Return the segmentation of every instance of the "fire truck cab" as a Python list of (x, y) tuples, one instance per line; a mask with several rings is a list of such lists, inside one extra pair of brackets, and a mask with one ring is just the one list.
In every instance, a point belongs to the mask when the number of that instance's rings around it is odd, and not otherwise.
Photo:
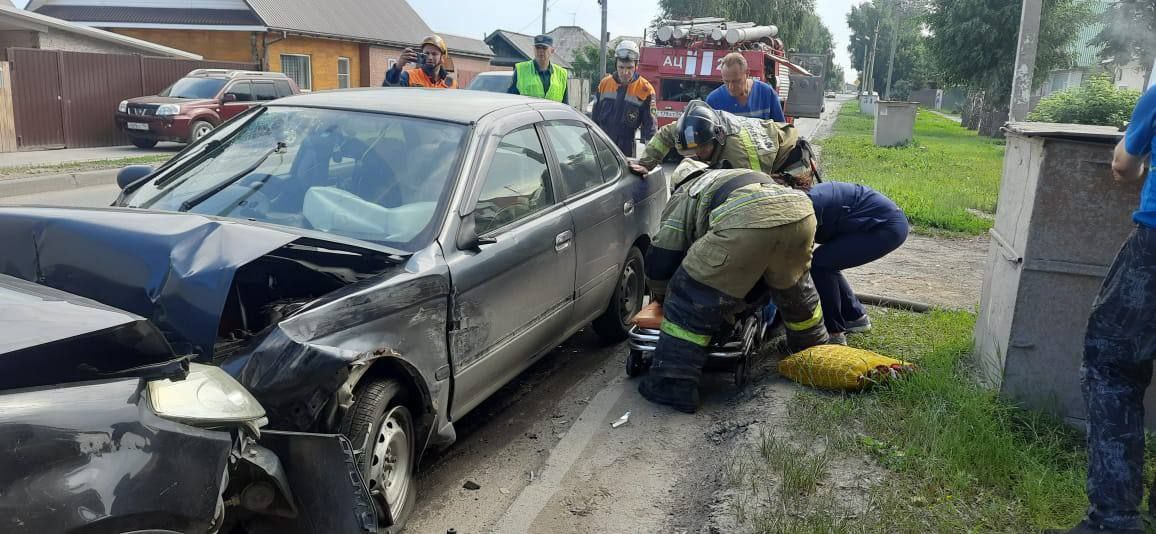
[(659, 126), (675, 122), (691, 100), (705, 100), (708, 95), (722, 84), (721, 66), (723, 58), (731, 52), (741, 52), (747, 60), (750, 77), (770, 83), (778, 94), (789, 123), (800, 117), (820, 117), (823, 103), (823, 84), (821, 79), (787, 59), (783, 43), (777, 36), (778, 30), (775, 26), (758, 26), (712, 18), (672, 22), (659, 26), (653, 45), (644, 46), (641, 50), (639, 69), (641, 75), (651, 81), (656, 90), (656, 112)]

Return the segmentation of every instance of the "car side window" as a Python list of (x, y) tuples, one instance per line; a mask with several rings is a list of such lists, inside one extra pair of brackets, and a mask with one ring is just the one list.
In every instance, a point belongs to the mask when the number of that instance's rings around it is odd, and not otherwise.
[(607, 142), (600, 137), (592, 133), (591, 136), (595, 141), (598, 159), (600, 164), (604, 181), (611, 182), (615, 180), (621, 175), (622, 171), (621, 162)]
[(550, 207), (555, 201), (550, 185), (550, 175), (542, 145), (537, 132), (533, 126), (527, 126), (503, 136), (493, 156), (484, 180), (474, 214), (476, 231), (481, 236)]
[(286, 97), (292, 95), (292, 90), (288, 82), (284, 80), (278, 80), (274, 82), (276, 87), (277, 95), (278, 98)]
[(272, 82), (254, 82), (252, 84), (254, 100), (259, 101), (270, 101), (278, 98), (276, 89)]
[(602, 171), (598, 161), (592, 139), (585, 125), (580, 123), (554, 122), (545, 124), (546, 133), (550, 141), (551, 148), (559, 163), (562, 181), (568, 196), (573, 196), (603, 183)]
[(236, 95), (236, 102), (249, 102), (253, 101), (253, 96), (250, 82), (239, 82), (235, 83), (226, 91), (226, 95), (231, 94)]

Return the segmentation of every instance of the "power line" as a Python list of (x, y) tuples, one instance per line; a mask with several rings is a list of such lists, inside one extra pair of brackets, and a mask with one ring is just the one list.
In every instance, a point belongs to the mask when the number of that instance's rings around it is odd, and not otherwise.
[[(532, 26), (542, 21), (541, 15), (537, 16), (527, 24), (516, 31), (517, 33), (521, 33)], [(552, 0), (547, 6), (547, 10), (553, 7), (560, 0)]]

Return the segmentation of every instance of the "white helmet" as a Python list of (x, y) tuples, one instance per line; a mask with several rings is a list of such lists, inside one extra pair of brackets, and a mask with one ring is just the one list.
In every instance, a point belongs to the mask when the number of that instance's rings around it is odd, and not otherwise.
[(615, 52), (615, 57), (618, 59), (627, 59), (633, 61), (638, 61), (640, 56), (639, 47), (634, 41), (628, 40), (622, 40), (617, 46)]

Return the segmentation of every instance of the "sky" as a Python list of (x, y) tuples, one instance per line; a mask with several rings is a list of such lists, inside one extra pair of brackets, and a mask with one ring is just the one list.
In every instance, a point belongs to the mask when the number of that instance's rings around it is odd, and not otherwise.
[[(409, 0), (410, 4), (435, 31), (462, 35), (480, 39), (497, 28), (530, 34), (541, 32), (541, 0), (502, 0), (498, 1), (448, 0)], [(612, 37), (623, 36), (639, 36), (658, 12), (658, 0), (608, 0), (608, 31)], [(835, 37), (836, 63), (844, 67), (846, 77), (849, 82), (854, 80), (855, 72), (850, 69), (850, 57), (846, 49), (850, 34), (845, 17), (852, 5), (857, 5), (865, 0), (816, 0), (818, 13)], [(560, 25), (579, 25), (596, 36), (601, 26), (601, 14), (597, 0), (548, 0), (547, 30)], [(18, 7), (26, 5), (29, 0), (13, 0)]]

